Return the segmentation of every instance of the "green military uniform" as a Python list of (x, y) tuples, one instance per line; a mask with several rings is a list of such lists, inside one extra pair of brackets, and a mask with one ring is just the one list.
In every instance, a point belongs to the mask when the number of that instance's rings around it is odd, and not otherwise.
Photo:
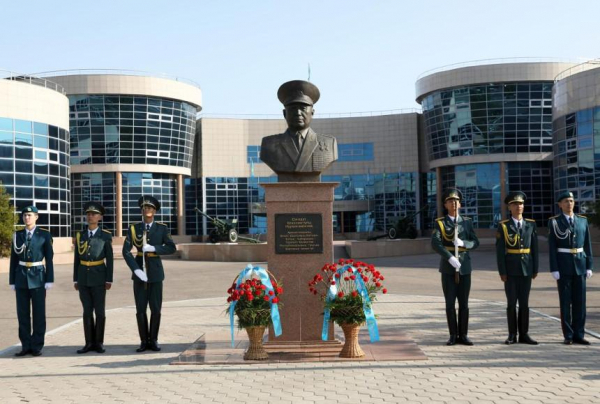
[[(551, 218), (548, 223), (549, 233), (549, 251), (550, 271), (561, 275), (557, 282), (560, 303), (561, 324), (565, 342), (568, 344), (572, 342), (588, 344), (584, 337), (586, 313), (586, 272), (589, 271), (589, 277), (593, 268), (593, 259), (590, 234), (587, 218), (580, 215), (574, 215), (569, 219), (563, 214)], [(558, 196), (558, 202), (566, 198), (573, 198), (573, 194), (567, 191)]]
[[(471, 275), (472, 269), (469, 251), (479, 247), (479, 241), (475, 233), (471, 219), (460, 215), (456, 222), (449, 216), (436, 219), (431, 240), (432, 249), (441, 256), (439, 268), (446, 306), (446, 313), (450, 336), (449, 345), (453, 345), (454, 341), (472, 344), (467, 337), (469, 313), (468, 301), (471, 285)], [(459, 260), (461, 265), (459, 271), (459, 283), (454, 282), (456, 269), (449, 263), (449, 259), (454, 256), (455, 247), (453, 241), (456, 229), (458, 233), (458, 238), (464, 242), (464, 246), (459, 247)], [(450, 199), (463, 199), (459, 191), (451, 189), (444, 194), (444, 202)], [(458, 299), (459, 310), (457, 320), (455, 304)]]
[[(537, 232), (537, 227), (535, 221), (530, 219), (515, 220), (511, 218), (500, 222), (497, 229), (496, 240), (496, 249), (497, 265), (500, 276), (505, 278), (504, 286), (507, 299), (507, 316), (509, 336), (505, 344), (512, 344), (517, 342), (517, 331), (520, 342), (534, 345), (538, 343), (528, 336), (529, 324), (529, 297), (533, 278), (537, 276), (539, 263), (539, 254)], [(526, 195), (521, 192), (513, 192), (506, 197), (505, 202), (508, 206), (512, 203), (525, 203)], [(516, 306), (519, 305), (518, 316)]]
[[(164, 223), (155, 222), (148, 224), (143, 222), (130, 225), (127, 234), (123, 248), (123, 256), (132, 273), (133, 286), (136, 305), (136, 314), (139, 334), (141, 341), (140, 352), (148, 348), (155, 350), (159, 350), (157, 342), (161, 316), (163, 281), (165, 277), (161, 256), (175, 253), (176, 247), (168, 228)], [(144, 205), (154, 206), (158, 212), (161, 204), (153, 197), (145, 196), (139, 199), (139, 204), (142, 209)], [(135, 274), (135, 271), (144, 268), (148, 279), (146, 283)], [(155, 251), (143, 253), (144, 243), (144, 236), (146, 240), (146, 244), (154, 247)], [(146, 311), (149, 305), (151, 313), (150, 326), (148, 329), (148, 321)], [(131, 252), (133, 245), (138, 250), (135, 258)]]
[[(21, 356), (30, 352), (35, 356), (39, 355), (44, 345), (46, 326), (45, 301), (46, 295), (46, 288), (50, 287), (54, 281), (52, 236), (47, 229), (36, 226), (31, 233), (25, 229), (17, 231), (13, 236), (11, 251), (9, 277), (9, 284), (14, 286), (16, 294), (17, 315), (19, 326), (19, 336), (22, 346)], [(38, 213), (37, 207), (29, 206), (23, 210), (21, 214), (30, 213)], [(33, 333), (31, 324), (33, 321)]]
[[(97, 228), (93, 231), (89, 230), (76, 233), (76, 242), (74, 254), (73, 280), (77, 285), (79, 295), (83, 308), (83, 321), (85, 341), (85, 346), (77, 353), (85, 353), (93, 349), (100, 353), (104, 352), (103, 344), (106, 319), (105, 315), (106, 283), (113, 283), (113, 259), (112, 236), (110, 231)], [(83, 206), (86, 213), (92, 212), (104, 215), (104, 207), (94, 201)], [(96, 316), (94, 321), (94, 311)]]

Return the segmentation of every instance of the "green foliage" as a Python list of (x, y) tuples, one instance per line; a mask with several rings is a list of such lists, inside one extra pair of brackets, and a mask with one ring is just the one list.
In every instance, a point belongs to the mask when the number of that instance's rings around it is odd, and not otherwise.
[(18, 221), (18, 216), (14, 212), (14, 208), (11, 202), (11, 195), (7, 193), (4, 187), (0, 183), (0, 257), (6, 257), (10, 256), (12, 237), (15, 230), (15, 226)]
[(598, 200), (593, 204), (593, 209), (594, 213), (590, 213), (586, 215), (588, 219), (589, 223), (598, 228), (600, 228), (600, 200)]

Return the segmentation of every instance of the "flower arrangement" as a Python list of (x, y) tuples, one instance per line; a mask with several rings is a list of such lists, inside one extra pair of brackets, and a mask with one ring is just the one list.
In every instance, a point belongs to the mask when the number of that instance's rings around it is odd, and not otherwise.
[(238, 319), (238, 326), (240, 329), (254, 326), (267, 326), (272, 323), (271, 312), (271, 304), (279, 304), (279, 297), (283, 292), (283, 288), (271, 276), (269, 278), (271, 284), (269, 288), (259, 279), (255, 278), (247, 279), (239, 283), (234, 282), (227, 291), (229, 295), (227, 299), (229, 306), (228, 311), (230, 310), (232, 302), (235, 302), (234, 312)]
[[(388, 291), (383, 285), (384, 277), (373, 265), (351, 259), (346, 260), (340, 259), (337, 263), (325, 264), (321, 269), (322, 274), (318, 273), (308, 285), (309, 291), (315, 295), (320, 295), (325, 303), (325, 311), (330, 310), (330, 319), (334, 321), (339, 325), (344, 324), (364, 324), (367, 320), (365, 311), (371, 310), (371, 303), (376, 300), (376, 294), (381, 291), (384, 295)], [(319, 291), (321, 285), (325, 287)]]

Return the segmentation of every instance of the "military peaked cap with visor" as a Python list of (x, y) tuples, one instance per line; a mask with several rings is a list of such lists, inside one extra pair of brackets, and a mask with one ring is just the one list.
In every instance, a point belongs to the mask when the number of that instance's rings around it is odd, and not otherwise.
[(526, 194), (523, 192), (519, 191), (515, 191), (508, 194), (504, 201), (506, 205), (513, 203), (524, 203), (527, 198)]
[(86, 214), (89, 213), (97, 213), (103, 215), (104, 215), (105, 209), (102, 205), (97, 202), (88, 202), (84, 204), (84, 210)]
[(280, 102), (285, 106), (296, 103), (299, 103), (313, 106), (312, 105), (316, 104), (320, 97), (320, 91), (315, 85), (309, 82), (300, 80), (294, 80), (282, 84), (278, 90), (277, 95)]
[(443, 196), (444, 204), (447, 200), (452, 199), (456, 199), (460, 201), (462, 201), (463, 197), (461, 191), (458, 191), (460, 190), (453, 188), (449, 188), (451, 189), (447, 189), (444, 193)]
[(557, 202), (561, 202), (563, 199), (568, 198), (574, 198), (574, 196), (572, 192), (570, 191), (564, 191), (558, 195)]
[(22, 210), (22, 214), (29, 213), (38, 213), (38, 208), (32, 205), (26, 207)]
[(149, 206), (154, 207), (158, 212), (160, 209), (160, 202), (155, 198), (151, 196), (147, 195), (141, 197), (138, 201), (138, 205), (142, 210), (144, 206)]

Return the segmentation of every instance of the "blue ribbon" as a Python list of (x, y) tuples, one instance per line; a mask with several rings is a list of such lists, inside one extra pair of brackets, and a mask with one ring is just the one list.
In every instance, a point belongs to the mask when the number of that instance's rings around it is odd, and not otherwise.
[[(254, 267), (249, 263), (246, 268), (239, 273), (236, 282), (236, 290), (246, 278), (250, 278), (253, 272), (257, 274), (262, 284), (266, 286), (266, 292), (273, 291), (273, 287), (266, 269), (259, 267)], [(275, 336), (280, 336), (282, 333), (280, 317), (277, 304), (272, 303), (272, 298), (270, 302), (272, 324), (273, 326)], [(229, 308), (231, 340), (232, 347), (235, 347), (234, 338), (234, 321), (235, 307), (238, 301), (232, 301)]]
[[(370, 300), (367, 288), (361, 274), (357, 272), (356, 268), (350, 265), (345, 265), (337, 270), (336, 273), (340, 275), (340, 280), (345, 272), (347, 272), (348, 268), (352, 268), (352, 272), (355, 276), (355, 282), (358, 293), (361, 295), (363, 302), (363, 308), (370, 337), (370, 342), (376, 342), (380, 340), (378, 328), (374, 313), (372, 309)], [(322, 331), (322, 340), (328, 340), (328, 327), (330, 319), (330, 309), (325, 306), (324, 315), (324, 321)], [(332, 292), (332, 288), (330, 287), (327, 293), (325, 304), (334, 301), (336, 297), (335, 293)]]

